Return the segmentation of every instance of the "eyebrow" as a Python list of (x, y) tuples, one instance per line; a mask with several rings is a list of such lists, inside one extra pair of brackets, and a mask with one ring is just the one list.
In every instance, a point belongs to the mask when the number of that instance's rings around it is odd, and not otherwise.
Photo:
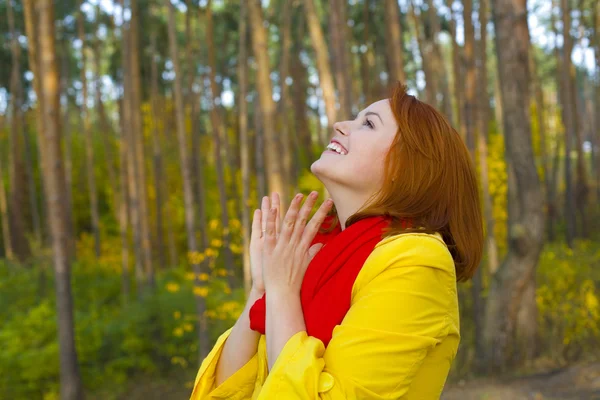
[(379, 114), (374, 112), (368, 111), (370, 112), (365, 113), (365, 116), (372, 115), (373, 115), (377, 116), (380, 120), (382, 124), (383, 125), (384, 125), (383, 121)]

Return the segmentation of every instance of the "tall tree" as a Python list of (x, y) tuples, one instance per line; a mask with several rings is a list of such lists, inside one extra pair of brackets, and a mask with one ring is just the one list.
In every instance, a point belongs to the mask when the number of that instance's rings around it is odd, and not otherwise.
[[(9, 223), (6, 190), (4, 184), (4, 179), (2, 178), (0, 180), (0, 217), (2, 225), (2, 233), (4, 252), (5, 258), (10, 261), (13, 260), (14, 256), (12, 248), (11, 237), (9, 229)], [(0, 154), (0, 177), (4, 176), (3, 167), (3, 161)]]
[[(325, 106), (326, 115), (328, 120), (328, 132), (331, 132), (333, 125), (336, 121), (335, 94), (335, 88), (328, 57), (328, 49), (321, 26), (320, 21), (315, 6), (314, 0), (304, 0), (303, 4), (312, 45), (314, 50), (320, 85), (322, 90), (322, 95)], [(323, 136), (320, 143), (324, 147), (326, 144)]]
[(82, 64), (81, 69), (82, 97), (82, 102), (81, 109), (83, 120), (83, 128), (85, 139), (86, 167), (87, 181), (90, 205), (90, 211), (95, 248), (95, 254), (98, 259), (101, 255), (100, 230), (100, 221), (98, 205), (98, 197), (96, 185), (94, 151), (90, 113), (88, 106), (88, 99), (87, 62), (84, 14), (82, 8), (83, 0), (78, 0), (77, 25), (78, 37), (81, 42), (81, 60)]
[(227, 205), (227, 196), (225, 184), (225, 171), (223, 163), (225, 157), (227, 157), (227, 152), (223, 153), (222, 150), (223, 139), (226, 134), (222, 129), (223, 127), (215, 100), (219, 91), (217, 87), (216, 76), (216, 59), (214, 43), (213, 25), (212, 2), (209, 0), (206, 7), (206, 41), (208, 49), (208, 59), (210, 70), (209, 76), (210, 80), (210, 103), (211, 107), (210, 114), (214, 143), (214, 150), (218, 184), (221, 214), (221, 220), (223, 228), (223, 251), (225, 258), (225, 263), (228, 274), (228, 282), (231, 288), (235, 287), (237, 283), (234, 266), (234, 261), (230, 246), (231, 240), (231, 235), (229, 227), (229, 215)]
[[(165, 0), (168, 11), (168, 33), (170, 54), (175, 74), (174, 81), (174, 90), (177, 134), (184, 195), (185, 221), (188, 252), (197, 254), (196, 230), (194, 204), (194, 197), (192, 181), (190, 160), (185, 132), (185, 122), (181, 72), (175, 22), (175, 10), (170, 0)], [(207, 289), (206, 282), (199, 279), (203, 271), (201, 265), (192, 257), (192, 266), (194, 273), (194, 291), (198, 321), (198, 327), (200, 359), (207, 355), (206, 351), (209, 347), (209, 339), (205, 321), (206, 304), (204, 294)]]
[(539, 206), (543, 200), (538, 176), (534, 161), (530, 121), (528, 116), (529, 102), (529, 79), (528, 56), (530, 38), (527, 23), (527, 9), (526, 0), (497, 0), (493, 3), (493, 16), (495, 31), (497, 59), (503, 61), (498, 63), (498, 70), (503, 106), (504, 133), (506, 144), (506, 159), (513, 164), (517, 214), (509, 227), (509, 245), (506, 257), (492, 280), (486, 307), (484, 338), (486, 345), (486, 366), (492, 370), (501, 370), (506, 367), (515, 331), (517, 315), (528, 281), (533, 278), (543, 243), (544, 223), (543, 211)]
[(154, 271), (152, 259), (152, 244), (149, 223), (149, 216), (146, 173), (145, 162), (145, 148), (143, 130), (143, 124), (141, 111), (142, 97), (140, 54), (141, 47), (139, 37), (139, 25), (140, 13), (138, 7), (138, 0), (130, 0), (131, 17), (130, 22), (130, 64), (132, 84), (131, 89), (132, 127), (132, 135), (135, 147), (130, 148), (136, 153), (134, 159), (136, 164), (137, 178), (134, 183), (138, 186), (139, 217), (140, 221), (142, 254), (144, 269), (146, 276), (147, 283), (150, 287), (154, 287)]
[(431, 42), (427, 40), (423, 25), (422, 10), (417, 15), (415, 1), (411, 0), (409, 4), (409, 14), (411, 18), (421, 62), (421, 68), (425, 77), (425, 101), (436, 106), (437, 91), (436, 82), (437, 84), (436, 72), (433, 68), (432, 55), (432, 49)]
[[(67, 204), (65, 178), (62, 159), (61, 143), (59, 91), (59, 80), (56, 57), (54, 20), (54, 6), (52, 0), (37, 0), (36, 5), (39, 14), (38, 25), (28, 27), (28, 33), (37, 30), (40, 56), (39, 75), (41, 92), (37, 92), (38, 97), (43, 104), (44, 148), (47, 157), (46, 172), (47, 183), (45, 186), (51, 232), (56, 294), (59, 351), (60, 359), (60, 384), (61, 400), (76, 400), (84, 398), (77, 360), (77, 353), (75, 345), (73, 311), (73, 302), (71, 293), (69, 243), (69, 221), (66, 208)], [(33, 0), (25, 0), (24, 4), (30, 18), (33, 14)], [(27, 18), (26, 23), (31, 24), (34, 20)]]
[(462, 101), (464, 83), (463, 80), (463, 66), (462, 61), (461, 48), (457, 41), (456, 20), (452, 6), (453, 4), (453, 0), (445, 0), (447, 8), (450, 10), (449, 29), (452, 42), (452, 67), (454, 103), (453, 112), (453, 123), (458, 128), (461, 135), (465, 135), (464, 119), (462, 107)]
[(23, 261), (31, 254), (26, 236), (25, 211), (26, 195), (25, 165), (23, 159), (24, 150), (23, 145), (24, 134), (22, 124), (22, 100), (20, 96), (21, 75), (20, 66), (20, 46), (16, 29), (12, 0), (6, 2), (7, 8), (8, 22), (11, 40), (11, 76), (10, 80), (11, 108), (11, 126), (9, 138), (9, 176), (10, 182), (9, 199), (9, 226), (14, 254), (19, 260)]
[[(385, 15), (386, 41), (387, 53), (390, 59), (390, 78), (392, 82), (399, 81), (405, 83), (406, 79), (404, 68), (404, 53), (400, 15), (401, 16), (399, 2), (396, 0), (385, 0)], [(365, 1), (365, 7), (364, 11), (365, 15), (368, 15), (368, 1)], [(365, 29), (367, 29), (369, 25), (365, 24)]]
[(248, 8), (251, 27), (253, 53), (258, 65), (256, 73), (257, 75), (257, 90), (259, 94), (259, 100), (265, 149), (264, 150), (266, 171), (268, 180), (269, 192), (280, 192), (283, 210), (288, 201), (289, 195), (286, 189), (289, 185), (284, 180), (282, 164), (277, 149), (277, 138), (274, 125), (275, 115), (275, 105), (272, 96), (272, 87), (270, 77), (271, 68), (269, 63), (268, 46), (267, 36), (264, 24), (261, 4), (260, 1), (252, 0), (248, 2)]
[(352, 69), (348, 45), (347, 0), (331, 0), (329, 3), (330, 31), (332, 54), (332, 58), (337, 86), (340, 106), (338, 118), (342, 120), (348, 120), (352, 114), (352, 86), (350, 77)]
[[(250, 146), (248, 134), (248, 118), (247, 95), (248, 91), (247, 46), (247, 7), (246, 2), (240, 2), (240, 16), (238, 52), (238, 61), (237, 70), (239, 86), (239, 124), (240, 146), (241, 169), (242, 179), (242, 199), (250, 199)], [(251, 279), (250, 258), (249, 249), (251, 225), (249, 207), (247, 203), (242, 201), (242, 239), (244, 252), (243, 257), (244, 288), (247, 296), (250, 291), (252, 283)], [(288, 0), (284, 0), (286, 8), (290, 5)], [(281, 85), (286, 85), (284, 81)]]
[(561, 74), (561, 101), (563, 112), (563, 122), (565, 129), (565, 181), (566, 185), (565, 192), (565, 204), (566, 238), (568, 247), (572, 247), (576, 232), (576, 199), (572, 179), (572, 161), (571, 157), (574, 132), (576, 125), (574, 118), (575, 114), (572, 110), (574, 106), (573, 102), (570, 80), (570, 73), (572, 45), (572, 38), (570, 32), (571, 20), (569, 2), (566, 0), (561, 0), (561, 8), (563, 28), (563, 44)]

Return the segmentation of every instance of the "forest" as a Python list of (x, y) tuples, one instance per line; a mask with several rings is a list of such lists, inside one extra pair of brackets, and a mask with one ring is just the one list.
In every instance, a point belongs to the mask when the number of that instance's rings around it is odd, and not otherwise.
[(278, 191), (285, 206), (296, 192), (326, 191), (309, 169), (331, 139), (334, 122), (352, 119), (369, 104), (389, 96), (389, 88), (398, 81), (407, 84), (409, 92), (442, 112), (464, 139), (477, 168), (485, 230), (485, 254), (475, 277), (459, 285), (462, 340), (441, 399), (600, 399), (600, 1), (589, 0), (0, 0), (0, 399), (188, 399), (198, 367), (220, 334), (233, 324), (242, 311), (251, 283), (248, 251), (252, 216), (262, 197)]

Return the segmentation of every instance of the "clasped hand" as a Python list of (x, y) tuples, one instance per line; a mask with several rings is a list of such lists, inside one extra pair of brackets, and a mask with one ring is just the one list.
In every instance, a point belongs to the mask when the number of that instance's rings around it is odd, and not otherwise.
[(300, 207), (303, 195), (298, 193), (293, 199), (280, 227), (278, 223), (278, 216), (279, 210), (272, 204), (270, 209), (255, 210), (253, 218), (252, 235), (254, 241), (259, 231), (262, 235), (262, 278), (265, 291), (271, 294), (289, 294), (299, 295), (303, 277), (310, 262), (322, 247), (322, 243), (311, 246), (312, 242), (327, 214), (333, 205), (333, 201), (329, 199), (324, 202), (309, 221), (310, 214), (319, 194), (313, 190), (308, 197), (304, 205)]

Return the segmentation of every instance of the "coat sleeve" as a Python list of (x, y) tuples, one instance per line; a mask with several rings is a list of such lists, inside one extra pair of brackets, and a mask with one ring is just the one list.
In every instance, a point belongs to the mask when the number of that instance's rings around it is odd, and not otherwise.
[[(449, 328), (449, 307), (457, 293), (451, 289), (455, 282), (454, 263), (445, 245), (433, 236), (404, 235), (383, 246), (377, 247), (366, 262), (354, 285), (351, 306), (342, 323), (334, 328), (331, 340), (326, 350), (321, 341), (303, 331), (297, 333), (288, 340), (264, 383), (258, 399), (328, 399), (332, 400), (353, 399), (397, 399), (406, 394), (427, 353), (447, 335)], [(433, 370), (431, 380), (437, 382), (446, 380), (447, 369)]]
[(217, 399), (244, 400), (253, 398), (253, 393), (260, 391), (260, 387), (264, 381), (266, 377), (268, 366), (267, 361), (264, 356), (265, 352), (265, 344), (264, 335), (261, 335), (257, 352), (249, 361), (232, 375), (215, 388), (215, 378), (216, 368), (226, 340), (230, 335), (232, 328), (230, 328), (219, 337), (212, 350), (203, 361), (198, 372), (195, 380), (194, 387), (190, 400), (208, 400)]

